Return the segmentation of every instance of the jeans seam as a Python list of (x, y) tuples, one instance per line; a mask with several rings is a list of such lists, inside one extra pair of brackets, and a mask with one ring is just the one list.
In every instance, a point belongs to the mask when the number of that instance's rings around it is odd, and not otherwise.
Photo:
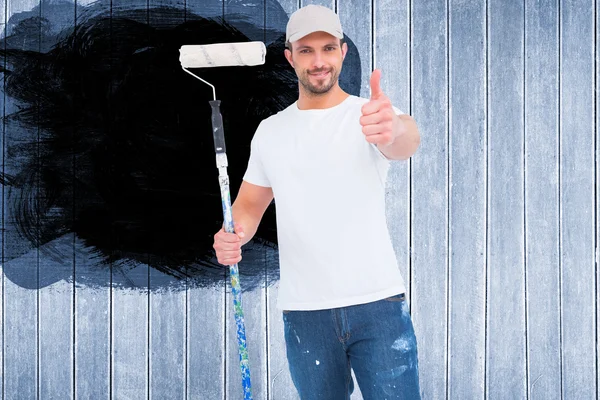
[(337, 337), (339, 342), (343, 344), (344, 343), (344, 339), (342, 336), (341, 328), (339, 320), (337, 316), (336, 310), (332, 310), (332, 315), (334, 323), (334, 328), (336, 332)]
[(350, 400), (350, 395), (349, 391), (351, 379), (352, 379), (351, 374), (351, 366), (349, 357), (347, 355), (347, 360), (346, 379), (346, 399)]

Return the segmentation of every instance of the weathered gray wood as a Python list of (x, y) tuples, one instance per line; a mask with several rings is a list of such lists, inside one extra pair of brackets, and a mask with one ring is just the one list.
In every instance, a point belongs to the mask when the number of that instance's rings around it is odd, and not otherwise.
[(77, 284), (75, 288), (75, 353), (74, 357), (75, 369), (75, 398), (88, 399), (109, 399), (111, 388), (110, 376), (111, 364), (111, 292), (110, 288), (111, 276), (110, 266), (97, 264), (95, 255), (92, 248), (86, 246), (80, 239), (76, 239), (74, 248), (75, 260), (75, 275)]
[(450, 168), (449, 172), (450, 190), (449, 220), (450, 238), (449, 291), (450, 301), (449, 324), (449, 346), (448, 397), (452, 399), (475, 399), (484, 397), (485, 350), (486, 246), (486, 76), (486, 11), (484, 2), (450, 1), (449, 31), (450, 98), (449, 106), (450, 118)]
[[(336, 11), (336, 7), (340, 0), (299, 0), (300, 2), (300, 7), (304, 7), (304, 6), (312, 4), (316, 5), (320, 5), (331, 8), (332, 10)], [(342, 26), (344, 29), (344, 25), (342, 21)]]
[(594, 50), (592, 38), (594, 34), (594, 2), (590, 0), (564, 1), (560, 4), (560, 77), (561, 99), (559, 114), (560, 130), (560, 205), (562, 336), (562, 356), (563, 398), (576, 399), (593, 398), (596, 394), (596, 358), (593, 349), (595, 345), (596, 321), (591, 317), (595, 312), (595, 296), (594, 199), (594, 115), (593, 87), (594, 81)]
[[(3, 242), (4, 300), (3, 308), (4, 316), (3, 324), (4, 334), (4, 376), (4, 397), (9, 399), (14, 398), (35, 398), (38, 393), (38, 257), (36, 249), (19, 234), (14, 207), (18, 197), (17, 190), (12, 189), (12, 195), (9, 199), (9, 191), (4, 187), (4, 238)], [(5, 120), (3, 149), (4, 155), (4, 173), (9, 174), (17, 173), (25, 160), (13, 151), (9, 153), (13, 146), (26, 143), (36, 143), (38, 131), (27, 131), (13, 121)], [(39, 1), (6, 0), (7, 35), (11, 34), (14, 27), (10, 18), (17, 13), (30, 10), (37, 5)], [(10, 115), (18, 110), (14, 100), (5, 94), (5, 115)]]
[(134, 264), (136, 265), (123, 265), (119, 268), (113, 264), (111, 303), (112, 316), (111, 337), (111, 392), (113, 398), (144, 399), (148, 397), (148, 337), (149, 333), (148, 300), (148, 265)]
[[(73, 271), (73, 234), (67, 234), (39, 248), (40, 264), (39, 315), (39, 371), (40, 397), (67, 399), (74, 397), (73, 392), (73, 283), (71, 279), (63, 280), (47, 285), (46, 281), (53, 282), (55, 276), (71, 276)], [(51, 254), (61, 254), (65, 258), (55, 259)], [(46, 251), (51, 247), (51, 253)]]
[[(40, 398), (56, 398), (65, 399), (74, 398), (73, 338), (74, 334), (73, 323), (74, 309), (74, 283), (72, 279), (58, 281), (49, 285), (50, 282), (54, 282), (53, 276), (61, 276), (72, 277), (74, 266), (73, 248), (74, 244), (74, 234), (68, 234), (59, 238), (48, 245), (44, 245), (39, 252), (39, 277), (40, 281), (39, 298), (39, 383), (40, 387), (39, 394)], [(52, 29), (57, 32), (63, 29), (72, 27), (74, 23), (75, 6), (62, 8), (59, 11), (46, 3), (40, 2), (39, 16), (53, 22)], [(45, 51), (54, 45), (54, 40), (40, 43), (40, 50)], [(73, 215), (73, 208), (65, 210), (67, 215)], [(46, 248), (52, 249), (48, 252), (43, 250)]]
[[(266, 288), (262, 286), (251, 291), (244, 290), (243, 271), (240, 276), (240, 285), (242, 289), (242, 303), (244, 314), (247, 348), (249, 355), (250, 372), (252, 388), (253, 399), (268, 399), (267, 338), (267, 315)], [(233, 295), (231, 291), (230, 278), (228, 273), (227, 278), (227, 288), (225, 308), (226, 368), (226, 398), (243, 398), (241, 375), (236, 328), (233, 305)], [(238, 265), (241, 272), (245, 265), (266, 265), (265, 251), (258, 246), (254, 250), (251, 244), (245, 248), (242, 262)]]
[(412, 114), (418, 124), (421, 136), (420, 148), (412, 158), (412, 252), (412, 312), (418, 346), (420, 383), (424, 399), (446, 399), (448, 302), (448, 123), (447, 14), (448, 10), (445, 2), (414, 2), (411, 15), (413, 29), (412, 46)]
[[(156, 270), (151, 269), (150, 278), (150, 378), (150, 398), (161, 398), (184, 399), (186, 388), (186, 364), (184, 358), (186, 354), (186, 295), (185, 284), (178, 284), (169, 277), (161, 277)], [(160, 290), (156, 287), (166, 287)]]
[[(278, 2), (283, 9), (289, 17), (292, 13), (298, 9), (299, 4), (302, 0), (278, 0)], [(269, 13), (269, 9), (267, 7), (266, 17), (267, 27), (271, 26), (273, 17), (271, 13)], [(287, 23), (287, 19), (286, 21), (286, 25)]]
[(225, 302), (229, 297), (225, 298), (225, 291), (224, 286), (204, 289), (196, 285), (191, 280), (188, 292), (187, 325), (188, 329), (187, 340), (187, 366), (188, 384), (187, 393), (188, 399), (225, 399), (224, 389), (225, 385), (225, 359), (224, 322)]
[(488, 139), (488, 216), (487, 269), (488, 273), (487, 314), (486, 389), (488, 398), (520, 399), (527, 397), (526, 368), (525, 320), (524, 209), (524, 122), (523, 111), (524, 81), (523, 77), (524, 65), (523, 55), (524, 43), (524, 2), (511, 2), (492, 0), (488, 4)]
[[(600, 76), (600, 69), (599, 64), (596, 60), (595, 69), (596, 95), (595, 99), (596, 109), (596, 128), (595, 132), (596, 148), (596, 197), (595, 201), (596, 219), (595, 261), (596, 269), (596, 283), (600, 282), (600, 191), (600, 164), (600, 79), (597, 77)], [(597, 61), (600, 56), (600, 2), (596, 1), (596, 21), (595, 44), (596, 42), (595, 57)], [(596, 342), (600, 341), (600, 335), (597, 330), (600, 326), (600, 294), (597, 283), (596, 288)], [(597, 368), (597, 377), (596, 382), (597, 398), (600, 398), (600, 385), (597, 383), (600, 382), (600, 368)], [(596, 345), (596, 360), (600, 359), (600, 347)]]
[[(94, 254), (94, 249), (85, 245), (82, 240), (77, 237), (74, 246), (75, 266), (74, 270), (76, 283), (75, 292), (75, 399), (109, 399), (111, 395), (111, 320), (112, 316), (111, 297), (111, 265), (100, 264)], [(83, 23), (82, 17), (86, 6), (92, 0), (77, 0), (75, 13), (77, 24)], [(82, 201), (79, 193), (74, 189), (75, 212), (86, 206)], [(75, 163), (74, 170), (76, 174), (82, 169)]]
[(560, 315), (558, 192), (558, 57), (558, 0), (535, 1), (525, 3), (525, 179), (526, 276), (527, 324), (528, 395), (529, 399), (561, 399)]
[[(186, 395), (186, 365), (185, 361), (186, 349), (186, 281), (165, 274), (151, 267), (149, 273), (149, 330), (149, 395), (151, 399), (184, 399)], [(151, 26), (159, 27), (174, 27), (184, 22), (184, 16), (185, 4), (183, 0), (172, 1), (152, 0), (148, 2), (148, 21)], [(169, 21), (161, 17), (152, 9), (166, 6), (175, 7), (182, 10), (181, 14), (174, 15)]]
[[(363, 14), (361, 22), (348, 19), (345, 23), (347, 27), (355, 27), (354, 31), (349, 31), (353, 39), (360, 40), (365, 49), (359, 47), (362, 69), (362, 81), (366, 91), (361, 90), (361, 96), (370, 98), (370, 83), (371, 71), (377, 68), (382, 71), (381, 84), (382, 90), (390, 99), (394, 105), (404, 113), (410, 114), (410, 73), (410, 27), (409, 2), (405, 0), (375, 0), (373, 10), (365, 9), (366, 3), (361, 2), (363, 8), (353, 15)], [(388, 175), (388, 182), (386, 194), (386, 212), (389, 232), (397, 258), (399, 267), (407, 289), (407, 296), (410, 300), (411, 287), (410, 222), (411, 197), (410, 176), (410, 161), (393, 162)], [(374, 25), (366, 24), (372, 11), (374, 15)], [(348, 11), (360, 6), (356, 1), (347, 7)], [(370, 51), (365, 51), (366, 48), (371, 49), (370, 39), (374, 48)]]
[[(112, 398), (145, 399), (149, 397), (149, 338), (150, 334), (149, 319), (149, 278), (150, 274), (148, 265), (132, 261), (112, 265), (111, 290), (111, 392)], [(119, 1), (113, 0), (111, 3), (113, 11), (128, 5), (126, 1)], [(125, 39), (114, 35), (115, 31), (111, 31), (112, 42)]]
[[(4, 393), (4, 341), (4, 285), (5, 279), (3, 266), (5, 258), (4, 234), (5, 230), (5, 198), (6, 194), (3, 184), (1, 188), (2, 198), (2, 207), (0, 211), (0, 224), (2, 235), (1, 239), (2, 241), (0, 250), (2, 254), (0, 261), (0, 325), (3, 327), (0, 330), (0, 340), (3, 344), (0, 348), (0, 393)], [(5, 88), (4, 73), (0, 74), (3, 79), (1, 85), (2, 91), (0, 94), (0, 112), (2, 116), (0, 139), (0, 165), (4, 166), (4, 162), (5, 134), (6, 136), (4, 118), (5, 114), (4, 110), (5, 102)], [(5, 37), (6, 21), (6, 15), (5, 11), (6, 5), (6, 0), (0, 1), (0, 36)], [(0, 60), (2, 66), (5, 66), (5, 57), (1, 57)]]

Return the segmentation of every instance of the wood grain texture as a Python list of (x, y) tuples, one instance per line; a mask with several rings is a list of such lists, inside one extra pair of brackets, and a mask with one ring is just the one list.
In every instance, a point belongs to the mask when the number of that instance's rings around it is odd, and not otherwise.
[[(600, 282), (600, 189), (600, 97), (600, 66), (598, 62), (600, 56), (600, 1), (595, 1), (596, 7), (595, 13), (596, 17), (595, 25), (596, 29), (595, 34), (595, 44), (596, 42), (595, 57), (596, 62), (594, 74), (596, 87), (595, 97), (596, 111), (595, 137), (596, 147), (596, 155), (595, 159), (596, 165), (596, 170), (595, 174), (596, 178), (596, 197), (595, 202), (596, 224), (595, 253), (596, 279), (596, 344), (600, 339), (600, 335), (599, 331), (600, 325), (600, 291), (598, 290)], [(600, 385), (597, 383), (600, 382), (600, 368), (597, 367), (597, 374), (596, 384), (597, 398), (600, 398)], [(596, 354), (597, 366), (600, 359), (600, 347), (597, 343), (596, 348)]]
[(449, 349), (448, 398), (484, 398), (485, 368), (486, 257), (486, 161), (486, 118), (486, 11), (484, 2), (450, 1), (450, 50), (450, 105), (450, 167), (449, 171), (450, 191), (449, 218), (450, 240), (449, 246), (450, 258), (450, 276)]
[[(111, 288), (111, 394), (113, 398), (140, 399), (149, 398), (149, 338), (150, 334), (149, 317), (149, 279), (150, 273), (148, 265), (137, 261), (112, 265)], [(112, 0), (111, 5), (113, 12), (129, 5), (123, 0)], [(111, 42), (115, 43), (126, 39), (118, 35), (119, 30), (113, 26), (111, 33)], [(145, 204), (139, 204), (142, 209)]]
[[(304, 6), (313, 4), (314, 5), (320, 5), (331, 8), (332, 10), (337, 11), (337, 6), (340, 1), (345, 1), (343, 0), (299, 0), (300, 2), (300, 7), (304, 7)], [(342, 21), (342, 28), (344, 28), (344, 24)]]
[(487, 249), (488, 267), (486, 376), (488, 397), (514, 399), (526, 397), (525, 301), (524, 214), (524, 101), (524, 3), (492, 0), (488, 2), (488, 150), (488, 234)]
[[(166, 399), (186, 399), (187, 379), (185, 356), (187, 352), (186, 327), (186, 306), (187, 284), (186, 280), (168, 275), (151, 267), (149, 272), (149, 398)], [(153, 27), (173, 27), (184, 23), (185, 12), (174, 14), (168, 19), (162, 17), (162, 12), (154, 10), (167, 6), (185, 10), (185, 4), (183, 0), (173, 1), (152, 0), (148, 1), (148, 24)]]
[(592, 38), (594, 34), (594, 2), (590, 0), (563, 1), (560, 6), (560, 82), (561, 100), (559, 113), (560, 129), (560, 204), (562, 347), (563, 398), (593, 398), (596, 394), (596, 357), (592, 350), (595, 346), (596, 322), (593, 317), (595, 310), (595, 296), (594, 200), (594, 180), (593, 176), (594, 162), (594, 53), (593, 42), (581, 38)]
[[(41, 248), (51, 248), (51, 251), (39, 251), (39, 276), (40, 288), (38, 292), (39, 296), (39, 381), (40, 387), (39, 394), (40, 398), (54, 398), (67, 399), (74, 398), (74, 351), (73, 347), (74, 335), (74, 283), (72, 279), (75, 261), (73, 253), (75, 234), (66, 234)], [(75, 5), (57, 10), (50, 5), (40, 2), (39, 18), (55, 21), (51, 28), (57, 32), (72, 27), (75, 22)], [(45, 51), (54, 45), (54, 40), (50, 39), (40, 43), (40, 50)], [(65, 210), (65, 215), (74, 216), (72, 206)], [(69, 278), (56, 281), (55, 276), (64, 276)], [(73, 181), (64, 183), (73, 188)], [(48, 223), (41, 219), (40, 224), (45, 225)], [(45, 198), (39, 201), (46, 202)], [(47, 196), (43, 193), (41, 197)]]
[[(38, 294), (39, 278), (38, 250), (20, 234), (18, 226), (18, 216), (15, 211), (20, 202), (31, 204), (38, 188), (32, 188), (30, 196), (20, 200), (18, 190), (13, 190), (11, 197), (5, 187), (4, 194), (4, 217), (3, 266), (4, 278), (3, 301), (4, 357), (3, 394), (5, 398), (35, 398), (39, 391), (39, 345), (38, 336), (39, 298)], [(37, 130), (29, 132), (12, 119), (6, 119), (4, 123), (4, 134), (3, 151), (4, 155), (3, 172), (10, 175), (17, 173), (26, 160), (25, 156), (21, 156), (14, 151), (15, 146), (37, 143)], [(14, 26), (13, 15), (31, 10), (38, 5), (39, 1), (6, 0), (7, 35), (12, 35)], [(5, 94), (5, 117), (19, 110), (14, 98)], [(35, 44), (40, 45), (38, 40)]]
[(558, 80), (558, 0), (553, 0), (527, 1), (525, 5), (525, 165), (525, 217), (527, 322), (528, 398), (533, 399), (561, 399), (560, 312), (560, 294), (558, 196), (558, 107), (559, 101)]
[[(243, 271), (240, 275), (240, 284), (242, 288), (242, 304), (244, 312), (247, 349), (248, 349), (253, 399), (268, 399), (267, 354), (267, 309), (266, 288), (262, 287), (249, 291), (244, 291)], [(225, 312), (226, 362), (226, 398), (242, 398), (241, 374), (236, 329), (233, 306), (233, 297), (229, 283), (230, 278), (228, 273), (228, 286), (226, 296)], [(245, 247), (243, 254), (243, 259), (239, 266), (241, 272), (245, 265), (266, 263), (264, 250), (254, 250)]]
[[(284, 336), (284, 327), (282, 315), (282, 311), (277, 308), (277, 304), (279, 289), (279, 279), (273, 284), (266, 287), (266, 304), (267, 308), (266, 312), (268, 324), (266, 330), (267, 349), (268, 395), (268, 400), (299, 400), (299, 396), (293, 383), (287, 362), (286, 347)], [(278, 21), (276, 14), (267, 9), (266, 14), (266, 24), (267, 28), (275, 26), (282, 26), (285, 34), (285, 28), (291, 14), (298, 9), (300, 0), (279, 0), (279, 3), (288, 17), (285, 21)], [(271, 249), (265, 249), (265, 256), (266, 268), (269, 270), (279, 270), (279, 254), (277, 250)]]
[[(370, 30), (373, 43), (372, 60), (368, 59), (369, 54), (360, 50), (362, 66), (370, 66), (366, 69), (361, 67), (362, 81), (366, 81), (367, 88), (366, 93), (361, 89), (361, 96), (370, 97), (370, 84), (371, 70), (380, 69), (382, 73), (381, 82), (382, 90), (402, 113), (410, 114), (411, 110), (410, 92), (411, 58), (409, 1), (377, 0), (373, 3), (373, 23)], [(410, 247), (411, 173), (411, 161), (392, 162), (387, 178), (386, 197), (386, 213), (390, 237), (396, 254), (398, 265), (405, 283), (410, 306), (411, 304), (411, 254)], [(366, 8), (363, 13), (370, 13)], [(366, 37), (366, 32), (361, 35)]]
[(224, 285), (217, 287), (205, 289), (194, 284), (191, 280), (188, 291), (187, 322), (187, 399), (194, 399), (207, 398), (214, 399), (225, 399), (225, 364), (226, 360), (224, 335), (225, 327), (225, 302), (230, 300), (225, 294), (225, 289)]
[[(0, 333), (0, 342), (3, 344), (0, 347), (0, 393), (4, 394), (4, 378), (5, 374), (4, 355), (4, 333), (5, 329), (4, 310), (4, 288), (5, 278), (3, 265), (4, 265), (5, 256), (4, 252), (5, 248), (4, 242), (5, 238), (5, 198), (6, 194), (4, 184), (0, 188), (2, 196), (2, 205), (0, 211), (0, 219), (1, 237), (0, 250), (1, 254), (0, 265), (0, 322), (1, 326)], [(5, 83), (4, 74), (2, 74), (2, 82), (1, 86), (2, 92), (0, 95), (0, 115), (2, 116), (0, 138), (0, 164), (2, 167), (2, 172), (4, 172), (5, 148), (5, 137), (6, 133), (5, 118)], [(0, 30), (2, 37), (6, 36), (6, 0), (0, 1)], [(6, 67), (6, 57), (2, 56), (0, 60), (2, 67)]]
[(448, 11), (446, 2), (412, 2), (412, 26), (412, 115), (418, 124), (421, 137), (420, 147), (411, 160), (412, 236), (412, 281), (411, 285), (412, 301), (411, 309), (418, 343), (420, 383), (423, 399), (446, 399), (448, 304), (448, 106), (448, 64), (447, 50), (448, 26), (447, 21)]
[(75, 353), (74, 357), (75, 369), (75, 398), (102, 399), (109, 399), (111, 394), (111, 318), (112, 314), (110, 285), (111, 279), (111, 266), (99, 265), (95, 262), (95, 255), (92, 248), (86, 246), (81, 240), (77, 239), (74, 246), (76, 278), (90, 282), (78, 284), (75, 289)]

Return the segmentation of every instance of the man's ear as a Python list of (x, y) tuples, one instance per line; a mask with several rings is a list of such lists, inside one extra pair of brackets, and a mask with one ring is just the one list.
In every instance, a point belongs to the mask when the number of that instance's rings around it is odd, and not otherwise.
[(345, 57), (348, 51), (348, 47), (346, 42), (345, 41), (342, 45), (342, 56), (344, 60), (345, 58)]
[(290, 50), (286, 48), (284, 51), (284, 54), (286, 58), (292, 67), (293, 69), (294, 67), (293, 61), (292, 57), (292, 54)]

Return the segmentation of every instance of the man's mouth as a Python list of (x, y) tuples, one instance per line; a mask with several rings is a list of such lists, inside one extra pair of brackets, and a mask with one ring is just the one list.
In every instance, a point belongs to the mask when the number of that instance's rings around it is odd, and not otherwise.
[(330, 72), (329, 70), (325, 70), (323, 71), (309, 72), (309, 75), (313, 76), (317, 78), (323, 78), (327, 76)]

